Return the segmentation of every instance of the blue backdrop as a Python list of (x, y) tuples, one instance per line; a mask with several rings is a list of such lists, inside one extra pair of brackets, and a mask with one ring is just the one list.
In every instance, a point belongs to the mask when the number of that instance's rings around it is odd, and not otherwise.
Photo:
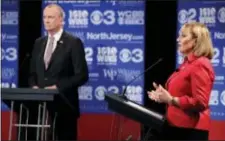
[[(225, 0), (224, 2), (220, 1), (216, 1), (212, 0), (214, 1), (202, 1), (188, 2), (184, 2), (180, 1), (178, 5), (178, 28), (177, 32), (183, 24), (190, 21), (197, 21), (206, 24), (210, 30), (212, 39), (215, 49), (215, 54), (213, 60), (212, 58), (212, 63), (214, 67), (216, 75), (214, 86), (212, 91), (211, 94), (210, 102), (211, 114), (212, 119), (219, 120), (225, 120)], [(178, 66), (182, 61), (182, 58), (178, 52), (177, 61)]]
[[(18, 71), (18, 6), (18, 1), (16, 0), (1, 0), (1, 19), (2, 17), (1, 26), (1, 75), (1, 88), (8, 88), (17, 87)], [(8, 110), (8, 108), (5, 104), (1, 102), (1, 110)]]
[[(58, 3), (64, 10), (65, 17), (64, 24), (64, 29), (72, 34), (81, 38), (85, 46), (86, 59), (88, 63), (89, 71), (89, 83), (79, 88), (79, 95), (81, 112), (96, 113), (108, 113), (107, 106), (104, 100), (104, 94), (109, 93), (121, 93), (128, 82), (144, 70), (144, 43), (145, 5), (144, 1), (117, 1), (113, 0), (99, 1), (65, 1), (61, 0), (55, 1), (50, 1), (44, 0), (43, 7), (50, 3)], [(143, 98), (144, 76), (128, 86), (126, 95), (131, 99), (143, 105)], [(46, 34), (43, 27), (42, 33)]]

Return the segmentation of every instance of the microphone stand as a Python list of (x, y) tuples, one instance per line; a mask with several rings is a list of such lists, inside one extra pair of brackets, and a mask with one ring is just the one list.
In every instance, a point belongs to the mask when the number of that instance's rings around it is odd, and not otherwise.
[(128, 86), (132, 83), (138, 78), (154, 67), (156, 65), (164, 59), (161, 58), (159, 59), (155, 62), (155, 63), (150, 66), (145, 70), (137, 76), (131, 80), (131, 81), (127, 83), (125, 87), (121, 96), (123, 98), (125, 99), (123, 100), (128, 100), (126, 96), (125, 95), (126, 91)]
[[(119, 97), (121, 97), (126, 101), (128, 101), (128, 99), (126, 95), (125, 96), (127, 88), (131, 83), (132, 83), (138, 78), (154, 67), (156, 65), (164, 59), (161, 58), (159, 59), (155, 62), (155, 63), (150, 66), (145, 70), (137, 76), (131, 80), (131, 81), (127, 83), (125, 87), (121, 96)], [(119, 128), (119, 134), (122, 134), (122, 128), (121, 126), (123, 118), (122, 116), (118, 115), (119, 125), (118, 124)], [(128, 141), (132, 139), (132, 135), (128, 135), (126, 139)], [(146, 133), (146, 137), (145, 135), (144, 139), (145, 141), (147, 137), (148, 137)], [(149, 129), (147, 133), (151, 131), (151, 129)], [(121, 140), (121, 138), (118, 139)]]

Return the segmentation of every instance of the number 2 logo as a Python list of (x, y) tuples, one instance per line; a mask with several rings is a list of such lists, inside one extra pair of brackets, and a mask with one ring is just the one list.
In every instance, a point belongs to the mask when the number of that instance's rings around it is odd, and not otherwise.
[(187, 23), (185, 22), (197, 21), (193, 18), (195, 18), (197, 14), (196, 9), (192, 8), (187, 10), (184, 9), (180, 10), (178, 14), (178, 21), (182, 24)]

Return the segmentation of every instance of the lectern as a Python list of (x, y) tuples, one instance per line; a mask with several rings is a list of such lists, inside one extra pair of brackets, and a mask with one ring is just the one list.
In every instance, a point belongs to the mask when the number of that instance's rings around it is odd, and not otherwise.
[(160, 131), (166, 120), (164, 116), (152, 110), (146, 108), (139, 104), (129, 100), (124, 96), (123, 96), (116, 94), (106, 94), (105, 96), (105, 100), (108, 104), (108, 108), (113, 111), (124, 116), (136, 121), (144, 125), (146, 125), (150, 127), (150, 129), (154, 129), (155, 130)]
[[(21, 130), (22, 127), (25, 128), (25, 137), (27, 140), (27, 128), (35, 128), (37, 129), (36, 136), (36, 140), (44, 140), (47, 136), (45, 132), (46, 128), (50, 128), (50, 126), (52, 126), (47, 124), (48, 116), (46, 108), (47, 103), (49, 102), (53, 102), (55, 96), (59, 95), (58, 91), (56, 90), (42, 89), (20, 88), (1, 88), (2, 100), (11, 103), (8, 105), (10, 108), (10, 120), (9, 135), (8, 139), (11, 140), (12, 136), (12, 127), (14, 126), (18, 127), (18, 140), (20, 140)], [(38, 111), (37, 124), (28, 124), (29, 114), (29, 110), (24, 103), (24, 102), (28, 101), (33, 101), (38, 102)], [(13, 124), (13, 119), (14, 103), (16, 102), (18, 101), (20, 102), (19, 115), (18, 123), (17, 124)], [(22, 122), (23, 110), (25, 110), (26, 119), (24, 125)], [(54, 128), (54, 120), (53, 122), (53, 130)], [(40, 129), (41, 127), (41, 131), (40, 133)]]

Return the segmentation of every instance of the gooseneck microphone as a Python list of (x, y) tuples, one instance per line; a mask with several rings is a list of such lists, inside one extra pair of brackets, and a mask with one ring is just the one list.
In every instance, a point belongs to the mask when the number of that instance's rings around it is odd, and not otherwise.
[(20, 66), (19, 67), (19, 72), (22, 71), (25, 63), (30, 57), (30, 54), (28, 52), (23, 59)]
[(122, 94), (121, 97), (125, 99), (126, 100), (127, 100), (127, 96), (126, 98), (125, 94), (128, 86), (132, 83), (138, 78), (144, 74), (148, 71), (152, 69), (153, 67), (154, 69), (154, 65), (155, 66), (163, 60), (163, 58), (159, 58), (159, 59), (146, 69), (141, 73), (126, 84)]

